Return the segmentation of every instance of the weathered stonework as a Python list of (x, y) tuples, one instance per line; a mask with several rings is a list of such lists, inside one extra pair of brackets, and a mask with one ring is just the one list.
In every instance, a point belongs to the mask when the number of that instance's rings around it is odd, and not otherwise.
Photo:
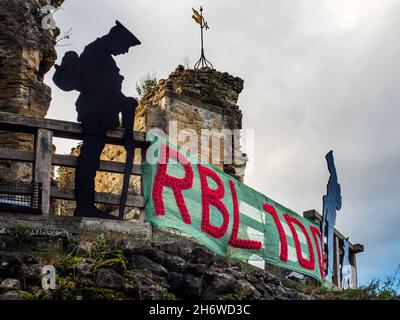
[[(44, 16), (40, 9), (48, 4), (58, 7), (64, 1), (56, 0), (0, 0), (0, 111), (38, 117), (45, 117), (51, 102), (51, 89), (43, 83), (44, 76), (53, 65), (57, 57), (55, 49), (56, 39), (59, 33), (58, 29), (48, 30), (42, 29), (42, 20)], [(0, 161), (0, 180), (31, 181), (31, 165)], [(32, 135), (19, 134), (0, 131), (0, 148), (13, 148), (23, 150), (32, 150), (34, 144)]]
[[(242, 127), (242, 113), (237, 105), (239, 95), (243, 89), (243, 80), (228, 74), (206, 68), (199, 70), (185, 70), (183, 66), (178, 66), (174, 72), (169, 75), (168, 79), (159, 81), (158, 85), (146, 96), (140, 101), (135, 124), (135, 130), (146, 131), (156, 128), (163, 130), (171, 141), (185, 148), (187, 144), (187, 139), (194, 138), (198, 139), (198, 147), (188, 151), (238, 179), (243, 180), (247, 157), (241, 151), (239, 140)], [(224, 129), (232, 132), (233, 138), (228, 139), (225, 144), (219, 135)], [(209, 139), (203, 135), (206, 139), (202, 140), (201, 135), (206, 130), (210, 130)], [(174, 121), (176, 125), (176, 131), (172, 125)], [(228, 156), (231, 152), (234, 156)]]

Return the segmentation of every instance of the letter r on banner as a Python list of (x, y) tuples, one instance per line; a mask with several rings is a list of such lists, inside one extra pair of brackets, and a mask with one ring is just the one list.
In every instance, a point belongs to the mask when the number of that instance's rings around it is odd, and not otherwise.
[[(162, 144), (161, 149), (160, 159), (166, 159), (164, 163), (159, 163), (157, 169), (154, 181), (152, 195), (156, 215), (165, 215), (165, 209), (163, 197), (163, 191), (164, 187), (172, 188), (175, 199), (183, 220), (187, 224), (191, 224), (191, 218), (184, 200), (182, 191), (192, 188), (194, 176), (192, 168), (186, 157), (165, 144)], [(171, 176), (167, 173), (168, 165), (168, 161), (170, 158), (179, 162), (183, 167), (185, 171), (185, 175), (183, 178), (179, 178)]]

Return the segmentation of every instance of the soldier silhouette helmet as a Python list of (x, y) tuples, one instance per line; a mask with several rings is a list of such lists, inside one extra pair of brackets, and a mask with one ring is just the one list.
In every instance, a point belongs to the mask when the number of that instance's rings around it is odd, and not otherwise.
[(116, 25), (112, 27), (108, 35), (109, 39), (111, 43), (110, 49), (112, 54), (115, 55), (124, 54), (128, 52), (131, 47), (142, 44), (138, 39), (137, 39), (135, 35), (130, 32), (124, 25), (117, 20)]
[[(85, 69), (85, 65), (87, 62), (82, 63), (79, 55), (73, 51), (68, 51), (63, 58), (61, 65), (55, 65), (56, 72), (53, 77), (54, 83), (60, 88), (65, 91), (70, 91), (75, 90), (82, 91), (79, 84), (82, 78), (81, 73)], [(111, 29), (108, 34), (99, 39), (95, 43), (101, 43), (101, 48), (106, 51), (106, 53), (111, 54), (115, 56), (127, 53), (131, 47), (142, 44), (123, 24), (116, 20), (116, 24)], [(93, 59), (93, 57), (100, 56), (99, 50), (99, 46), (93, 46), (93, 44), (88, 47), (89, 59)]]

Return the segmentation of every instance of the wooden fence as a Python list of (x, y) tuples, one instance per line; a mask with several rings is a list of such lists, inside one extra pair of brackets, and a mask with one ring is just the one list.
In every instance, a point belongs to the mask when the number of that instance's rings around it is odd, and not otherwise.
[[(77, 157), (69, 155), (52, 154), (53, 137), (78, 140), (83, 140), (83, 134), (80, 124), (71, 122), (31, 117), (8, 113), (0, 112), (0, 129), (6, 131), (22, 133), (33, 134), (35, 138), (35, 146), (33, 151), (23, 151), (14, 149), (0, 148), (0, 159), (33, 164), (33, 182), (40, 183), (42, 187), (41, 198), (41, 209), (43, 215), (49, 215), (51, 199), (68, 200), (75, 200), (74, 190), (64, 189), (51, 185), (52, 170), (52, 166), (57, 166), (75, 168), (77, 164)], [(100, 171), (122, 174), (124, 173), (125, 163), (109, 161), (101, 161), (100, 166)], [(123, 145), (124, 128), (110, 129), (107, 133), (106, 143), (114, 145)], [(115, 205), (119, 205), (120, 195), (107, 193), (95, 193), (95, 203)], [(126, 206), (143, 209), (144, 205), (144, 200), (143, 195), (137, 196), (128, 195)], [(145, 133), (141, 132), (134, 132), (134, 137), (136, 141), (136, 148), (141, 149), (144, 156), (148, 144), (145, 139)], [(133, 165), (132, 175), (141, 176), (140, 165)]]

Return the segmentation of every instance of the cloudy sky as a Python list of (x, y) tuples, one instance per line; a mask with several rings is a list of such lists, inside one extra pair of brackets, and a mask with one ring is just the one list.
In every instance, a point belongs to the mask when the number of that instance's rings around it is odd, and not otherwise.
[[(400, 212), (398, 202), (400, 198), (400, 128), (400, 89), (400, 42), (397, 34), (400, 29), (400, 0), (205, 0), (201, 1), (177, 0), (166, 1), (158, 0), (68, 0), (56, 15), (58, 25), (63, 32), (73, 29), (71, 39), (62, 41), (58, 47), (59, 59), (68, 50), (82, 51), (85, 45), (107, 32), (117, 19), (127, 26), (142, 41), (142, 45), (134, 48), (126, 55), (116, 59), (125, 78), (124, 93), (133, 96), (135, 84), (140, 77), (154, 71), (158, 78), (164, 78), (187, 58), (193, 64), (199, 57), (199, 29), (191, 18), (191, 8), (204, 5), (206, 17), (211, 28), (206, 34), (206, 54), (218, 70), (228, 72), (245, 80), (245, 88), (240, 97), (239, 104), (244, 114), (244, 128), (255, 130), (255, 151), (250, 160), (255, 169), (246, 176), (246, 184), (299, 213), (309, 209), (321, 210), (328, 175), (324, 155), (333, 148), (343, 196), (343, 206), (337, 217), (337, 228), (354, 243), (364, 243), (366, 251), (358, 256), (360, 281), (363, 285), (373, 278), (391, 274), (400, 262)], [(61, 91), (52, 84), (50, 71), (46, 81), (53, 88), (53, 102), (47, 117), (75, 121), (76, 117), (74, 103), (78, 95)], [(57, 141), (58, 153), (68, 152), (72, 142)]]

